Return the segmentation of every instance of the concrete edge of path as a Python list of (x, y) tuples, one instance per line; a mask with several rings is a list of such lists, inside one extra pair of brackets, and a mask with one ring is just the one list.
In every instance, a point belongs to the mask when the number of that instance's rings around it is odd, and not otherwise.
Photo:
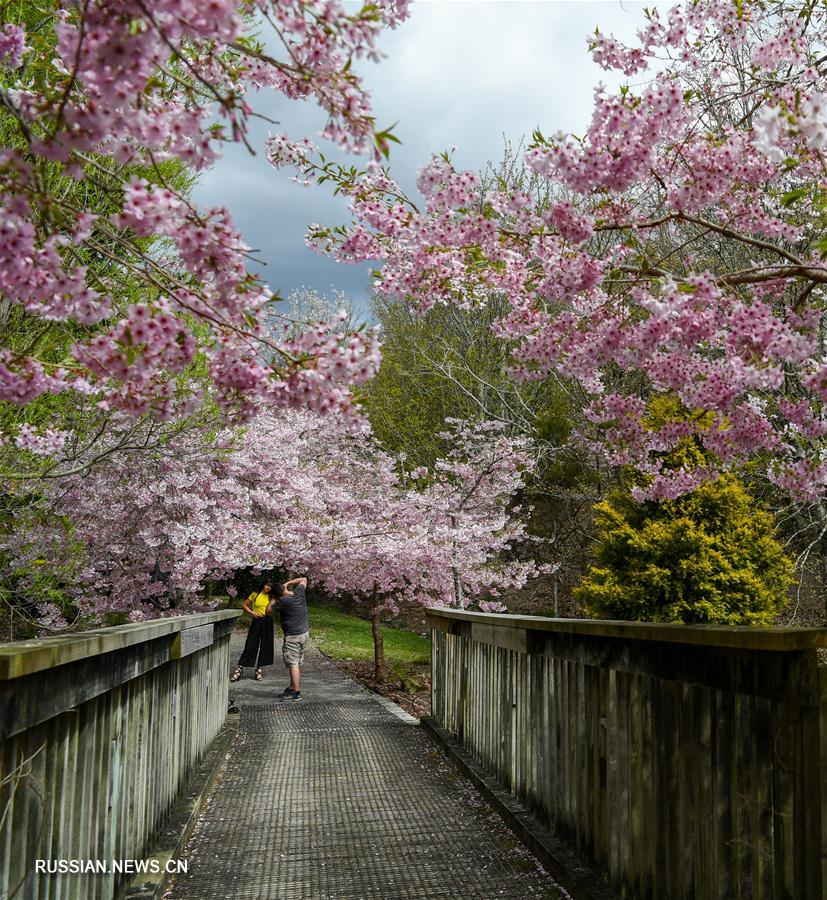
[(385, 697), (377, 692), (370, 689), (355, 678), (346, 670), (338, 666), (334, 658), (327, 655), (316, 644), (315, 646), (322, 658), (334, 666), (344, 678), (353, 683), (362, 691), (396, 717), (407, 724), (414, 725), (420, 725), (420, 720), (407, 712), (398, 704), (389, 698)]
[(450, 734), (431, 718), (422, 718), (421, 723), (425, 730), (446, 753), (453, 763), (472, 783), (500, 815), (507, 825), (538, 859), (563, 890), (574, 900), (617, 900), (617, 894), (612, 891), (598, 873), (584, 866), (573, 851), (568, 848), (535, 818), (524, 805), (485, 771)]
[(138, 874), (120, 890), (118, 897), (122, 900), (161, 900), (173, 877), (165, 868), (168, 861), (182, 859), (181, 855), (191, 835), (205, 800), (220, 777), (229, 758), (229, 751), (238, 732), (240, 715), (230, 714), (209, 748), (203, 759), (172, 808), (164, 828), (152, 848), (143, 858), (148, 861), (157, 861), (159, 872)]
[(363, 687), (363, 688), (370, 696), (374, 700), (396, 717), (407, 724), (412, 725), (420, 725), (420, 720), (406, 712), (403, 708), (390, 699)]

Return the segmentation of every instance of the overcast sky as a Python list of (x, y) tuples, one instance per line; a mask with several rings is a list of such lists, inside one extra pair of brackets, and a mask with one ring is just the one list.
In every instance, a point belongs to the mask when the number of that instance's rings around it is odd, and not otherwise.
[[(379, 46), (388, 56), (378, 64), (364, 63), (360, 68), (372, 97), (378, 125), (385, 127), (398, 121), (395, 131), (403, 145), (392, 145), (390, 164), (393, 176), (412, 192), (414, 175), (432, 153), (456, 145), (455, 161), (460, 167), (478, 169), (502, 157), (504, 137), (516, 142), (539, 126), (546, 135), (559, 130), (583, 133), (591, 115), (593, 87), (600, 81), (615, 87), (619, 82), (593, 64), (586, 48), (587, 36), (596, 27), (630, 41), (643, 22), (643, 2), (612, 0), (488, 0), (419, 0), (413, 3), (411, 17), (396, 30), (385, 34)], [(203, 176), (196, 195), (206, 205), (227, 205), (246, 240), (266, 264), (261, 271), (272, 288), (285, 296), (293, 289), (306, 285), (328, 294), (332, 285), (343, 290), (363, 309), (369, 288), (368, 265), (344, 266), (306, 249), (303, 238), (308, 223), (341, 224), (348, 220), (345, 200), (333, 197), (329, 186), (302, 188), (268, 165), (261, 151), (254, 157), (233, 146), (213, 170)], [(253, 105), (281, 122), (270, 130), (316, 138), (325, 121), (316, 107), (262, 94)], [(260, 148), (269, 128), (263, 124), (252, 132), (252, 145)]]

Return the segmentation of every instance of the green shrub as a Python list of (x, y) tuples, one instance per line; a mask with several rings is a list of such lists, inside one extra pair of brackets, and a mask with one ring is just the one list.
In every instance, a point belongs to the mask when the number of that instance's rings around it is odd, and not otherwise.
[(639, 504), (626, 492), (594, 506), (599, 541), (594, 562), (574, 593), (590, 616), (612, 619), (751, 625), (768, 625), (785, 604), (792, 581), (792, 564), (773, 534), (773, 516), (757, 504), (737, 478), (728, 475), (672, 501)]

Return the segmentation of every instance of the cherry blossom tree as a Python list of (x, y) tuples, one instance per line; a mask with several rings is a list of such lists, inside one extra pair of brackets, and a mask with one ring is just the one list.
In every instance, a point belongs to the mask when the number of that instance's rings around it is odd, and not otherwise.
[[(654, 8), (631, 48), (597, 31), (588, 41), (596, 62), (642, 82), (611, 94), (598, 87), (591, 122), (584, 137), (536, 134), (525, 163), (549, 183), (549, 202), (538, 209), (522, 190), (490, 189), (480, 196), (478, 174), (456, 170), (448, 154), (434, 156), (417, 175), (421, 199), (411, 199), (378, 163), (359, 173), (317, 160), (310, 147), (279, 139), (269, 149), (274, 165), (296, 165), (306, 180), (334, 179), (350, 197), (354, 221), (344, 232), (314, 225), (309, 240), (344, 262), (380, 259), (379, 290), (427, 309), (438, 303), (475, 308), (494, 296), (508, 297), (509, 309), (494, 327), (502, 337), (518, 342), (512, 372), (521, 379), (541, 379), (554, 372), (576, 379), (590, 393), (589, 428), (581, 437), (614, 466), (633, 466), (647, 477), (638, 499), (673, 498), (749, 460), (758, 460), (771, 480), (799, 500), (821, 500), (827, 485), (827, 359), (824, 348), (825, 243), (823, 235), (827, 131), (827, 10), (817, 2), (694, 0), (664, 13)], [(703, 447), (708, 464), (694, 469), (670, 468), (670, 452), (690, 438)], [(648, 399), (660, 395), (679, 399), (681, 416), (656, 427), (647, 419)]]
[[(92, 622), (115, 612), (133, 619), (210, 607), (200, 594), (206, 582), (227, 578), (242, 567), (283, 568), (305, 572), (328, 592), (363, 597), (371, 611), (377, 650), (377, 677), (385, 667), (380, 627), (381, 615), (411, 603), (466, 606), (477, 600), (481, 609), (502, 609), (501, 594), (539, 571), (531, 559), (513, 559), (515, 544), (527, 541), (519, 507), (514, 502), (532, 462), (529, 446), (506, 437), (499, 423), (453, 423), (443, 436), (450, 449), (432, 470), (403, 471), (398, 460), (383, 452), (366, 428), (354, 434), (351, 422), (310, 411), (261, 411), (245, 428), (226, 428), (208, 440), (203, 430), (191, 429), (152, 453), (121, 453), (48, 483), (42, 504), (21, 518), (2, 548), (10, 557), (19, 592), (41, 587), (44, 571), (56, 573), (77, 617)], [(57, 604), (47, 602), (36, 610), (43, 626), (64, 627)]]
[[(317, 103), (329, 116), (323, 136), (350, 151), (383, 153), (391, 136), (376, 129), (366, 94), (350, 63), (362, 58), (377, 59), (376, 35), (406, 17), (406, 0), (380, 0), (349, 10), (337, 0), (257, 0), (241, 4), (231, 0), (56, 0), (43, 13), (12, 2), (0, 6), (0, 114), (13, 125), (14, 135), (0, 153), (0, 294), (35, 320), (75, 323), (77, 336), (68, 358), (50, 362), (29, 347), (0, 346), (0, 400), (24, 406), (45, 394), (69, 391), (91, 396), (103, 408), (167, 418), (188, 413), (198, 400), (196, 387), (181, 392), (175, 378), (203, 351), (211, 393), (226, 412), (249, 418), (259, 403), (351, 412), (348, 386), (370, 376), (376, 361), (374, 336), (314, 328), (298, 334), (270, 334), (261, 324), (275, 294), (248, 270), (248, 249), (225, 208), (201, 209), (164, 177), (164, 161), (182, 161), (197, 173), (212, 165), (226, 142), (246, 143), (255, 93), (266, 90)], [(67, 178), (105, 192), (113, 209), (91, 213), (60, 183)], [(147, 287), (140, 302), (125, 302), (118, 280), (126, 273)], [(55, 444), (56, 436), (24, 429), (16, 437), (29, 449)]]
[(398, 614), (402, 605), (429, 604), (466, 607), (475, 601), (484, 611), (500, 611), (506, 607), (497, 599), (504, 591), (520, 587), (540, 570), (533, 560), (515, 558), (515, 546), (530, 544), (519, 506), (514, 502), (534, 461), (526, 441), (508, 438), (501, 423), (489, 422), (474, 424), (456, 421), (441, 435), (448, 450), (430, 471), (422, 467), (400, 475), (397, 461), (386, 454), (366, 435), (358, 445), (348, 436), (332, 457), (337, 488), (326, 491), (328, 531), (324, 536), (315, 532), (305, 567), (329, 592), (361, 596), (370, 605), (375, 651), (375, 678), (382, 678), (386, 669), (380, 621), (385, 613)]
[[(0, 348), (0, 399), (25, 407), (48, 393), (75, 392), (113, 415), (171, 418), (191, 413), (202, 388), (180, 380), (202, 353), (210, 402), (248, 427), (186, 431), (142, 454), (108, 454), (106, 460), (68, 465), (45, 493), (66, 520), (34, 519), (11, 536), (9, 549), (27, 577), (74, 542), (84, 550), (77, 585), (91, 614), (125, 601), (129, 584), (156, 606), (243, 565), (285, 565), (306, 570), (329, 589), (369, 596), (374, 611), (424, 599), (460, 604), (519, 583), (531, 566), (502, 568), (505, 551), (523, 536), (512, 503), (528, 451), (492, 427), (453, 431), (453, 448), (433, 470), (408, 472), (376, 445), (353, 412), (349, 386), (366, 382), (378, 365), (376, 335), (350, 332), (337, 320), (298, 330), (288, 317), (265, 329), (273, 294), (247, 270), (247, 249), (225, 210), (200, 210), (162, 177), (164, 159), (179, 158), (198, 171), (210, 164), (224, 141), (245, 141), (253, 91), (272, 88), (293, 99), (314, 99), (331, 117), (324, 136), (349, 149), (381, 154), (392, 136), (377, 130), (350, 60), (376, 56), (375, 35), (405, 17), (405, 2), (386, 0), (349, 12), (338, 2), (255, 2), (243, 9), (277, 34), (280, 57), (254, 36), (233, 2), (183, 0), (63, 1), (48, 28), (27, 31), (18, 21), (0, 22), (0, 104), (18, 129), (15, 143), (0, 154), (0, 292), (30, 317), (79, 326), (69, 359), (49, 364), (32, 350)], [(672, 499), (752, 459), (795, 500), (813, 502), (821, 540), (827, 533), (827, 408), (824, 302), (827, 114), (827, 8), (813, 0), (693, 0), (664, 13), (654, 9), (630, 48), (598, 31), (589, 40), (595, 61), (638, 81), (613, 94), (598, 88), (589, 129), (581, 138), (536, 132), (525, 163), (548, 186), (543, 204), (516, 187), (481, 184), (479, 174), (457, 170), (449, 154), (435, 155), (417, 175), (418, 198), (409, 198), (376, 159), (361, 171), (323, 160), (311, 139), (276, 135), (265, 148), (272, 165), (293, 167), (304, 182), (334, 181), (351, 199), (353, 222), (344, 231), (312, 225), (310, 242), (344, 262), (380, 260), (379, 290), (425, 310), (439, 303), (474, 310), (494, 299), (505, 305), (494, 332), (514, 345), (512, 373), (521, 380), (540, 380), (556, 373), (577, 380), (591, 398), (580, 440), (613, 465), (633, 467), (644, 476), (638, 499)], [(53, 171), (111, 192), (116, 210), (92, 215), (49, 188)], [(23, 452), (61, 456), (70, 438), (62, 427), (28, 423), (8, 439)], [(115, 284), (118, 267), (147, 283), (147, 298), (125, 304)], [(704, 464), (675, 468), (676, 450), (692, 440)], [(679, 404), (675, 417), (652, 417), (652, 402), (662, 397)], [(128, 426), (118, 418), (99, 438), (114, 447)], [(103, 495), (112, 510), (106, 541), (98, 535)]]
[[(60, 573), (64, 590), (79, 618), (96, 621), (110, 611), (139, 619), (151, 615), (177, 613), (204, 607), (199, 594), (207, 581), (225, 578), (245, 567), (297, 566), (305, 563), (307, 552), (330, 525), (325, 516), (327, 492), (334, 490), (334, 482), (324, 470), (325, 451), (352, 431), (352, 421), (305, 411), (284, 411), (279, 414), (261, 412), (248, 426), (211, 432), (204, 428), (182, 429), (148, 451), (129, 452), (117, 427), (108, 429), (90, 452), (92, 460), (74, 457), (69, 468), (40, 486), (39, 501), (21, 512), (3, 547), (11, 559), (11, 576), (16, 577), (18, 593), (26, 593), (34, 575), (41, 576), (44, 569)], [(119, 451), (101, 458), (101, 442), (115, 445)], [(66, 571), (68, 559), (74, 559), (74, 567)]]
[[(224, 499), (229, 510), (240, 487), (218, 470), (212, 440), (217, 430), (252, 417), (259, 408), (308, 408), (359, 428), (349, 389), (369, 378), (379, 362), (376, 335), (337, 319), (302, 324), (276, 303), (278, 296), (248, 270), (249, 251), (225, 208), (200, 209), (188, 195), (193, 176), (210, 167), (228, 142), (241, 142), (254, 152), (246, 133), (259, 94), (269, 91), (289, 100), (311, 100), (329, 116), (323, 137), (350, 151), (381, 154), (393, 136), (377, 128), (353, 63), (378, 59), (376, 36), (406, 18), (406, 0), (383, 0), (347, 8), (337, 0), (235, 3), (224, 0), (57, 0), (41, 5), (14, 0), (0, 5), (0, 413), (0, 489), (3, 493), (0, 541), (7, 545), (24, 593), (40, 595), (48, 571), (53, 575), (48, 597), (90, 591), (80, 610), (120, 609), (133, 592), (162, 610), (216, 567), (221, 546), (193, 542), (199, 528), (222, 525), (207, 514)], [(111, 500), (112, 531), (94, 534), (109, 517), (101, 499)], [(80, 574), (71, 567), (80, 546), (88, 562)], [(153, 515), (171, 528), (165, 535), (152, 525)], [(43, 338), (58, 328), (60, 339), (53, 347)], [(193, 484), (205, 484), (204, 494), (193, 494)]]

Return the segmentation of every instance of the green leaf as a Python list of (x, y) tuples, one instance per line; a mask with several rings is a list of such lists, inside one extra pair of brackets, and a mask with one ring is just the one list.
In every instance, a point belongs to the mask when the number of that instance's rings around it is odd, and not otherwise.
[(806, 186), (795, 189), (784, 194), (781, 198), (781, 203), (783, 207), (788, 207), (810, 193), (810, 186)]

